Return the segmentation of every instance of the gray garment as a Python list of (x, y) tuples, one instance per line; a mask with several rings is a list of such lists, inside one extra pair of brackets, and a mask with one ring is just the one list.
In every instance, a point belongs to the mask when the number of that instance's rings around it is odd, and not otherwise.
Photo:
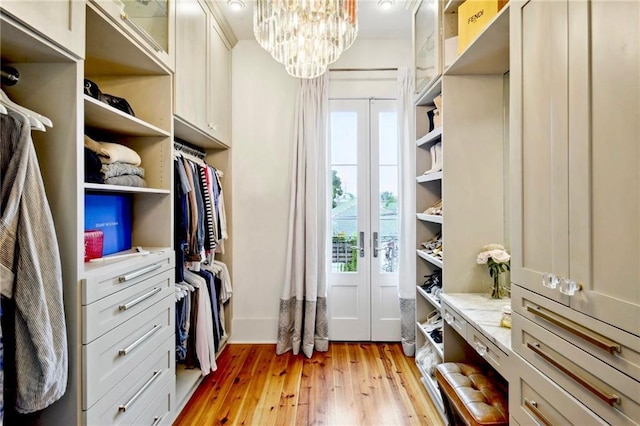
[(108, 164), (102, 164), (101, 173), (104, 178), (108, 178), (120, 176), (125, 175), (135, 175), (144, 178), (145, 171), (141, 167), (126, 163), (118, 162)]
[(66, 331), (63, 301), (62, 276), (59, 250), (52, 217), (44, 189), (38, 162), (31, 138), (29, 121), (22, 115), (10, 112), (8, 116), (0, 114), (0, 176), (2, 176), (0, 222), (0, 267), (3, 271), (2, 280), (12, 280), (12, 292), (15, 303), (15, 335), (17, 391), (16, 410), (21, 413), (28, 413), (44, 409), (60, 398), (66, 391), (68, 361)]
[(147, 187), (147, 182), (139, 176), (133, 175), (124, 175), (120, 176), (107, 178), (104, 181), (105, 184), (125, 186), (138, 187)]

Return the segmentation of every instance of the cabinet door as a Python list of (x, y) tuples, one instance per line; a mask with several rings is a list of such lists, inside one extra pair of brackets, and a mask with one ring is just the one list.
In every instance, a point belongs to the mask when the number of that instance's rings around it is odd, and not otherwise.
[(211, 89), (209, 95), (209, 117), (208, 128), (213, 137), (226, 145), (230, 145), (231, 140), (230, 130), (231, 126), (230, 119), (230, 102), (231, 82), (230, 78), (231, 56), (231, 52), (225, 43), (221, 34), (213, 18), (210, 28), (210, 50), (209, 75), (211, 83)]
[(176, 56), (175, 89), (175, 114), (192, 125), (202, 130), (207, 129), (206, 97), (209, 90), (206, 76), (208, 55), (207, 48), (208, 9), (205, 4), (198, 0), (178, 0), (176, 6)]
[(567, 62), (568, 51), (567, 38), (567, 1), (531, 0), (516, 2), (511, 6), (511, 120), (512, 190), (512, 267), (511, 278), (514, 283), (563, 303), (568, 304), (568, 297), (543, 286), (543, 274), (548, 272), (567, 277), (569, 272), (568, 245), (568, 172), (567, 167), (568, 99)]
[(569, 2), (569, 44), (569, 94), (570, 125), (569, 129), (570, 229), (570, 278), (582, 284), (583, 289), (571, 297), (571, 307), (588, 315), (640, 336), (640, 168), (638, 163), (640, 156), (640, 3), (633, 1), (593, 2)]
[(1, 4), (3, 10), (14, 16), (15, 18), (38, 31), (55, 43), (67, 49), (78, 57), (83, 59), (85, 52), (85, 0), (64, 0), (54, 1), (38, 0), (34, 1), (14, 0), (3, 0)]

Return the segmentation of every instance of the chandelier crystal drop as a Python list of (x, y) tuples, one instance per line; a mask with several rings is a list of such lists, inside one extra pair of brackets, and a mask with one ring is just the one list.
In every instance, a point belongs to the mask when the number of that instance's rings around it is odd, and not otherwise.
[(343, 52), (351, 46), (358, 34), (357, 0), (257, 0), (254, 12), (254, 35), (259, 44), (272, 55), (275, 60), (283, 64), (290, 75), (300, 78), (314, 78), (324, 73), (329, 65), (337, 60)]

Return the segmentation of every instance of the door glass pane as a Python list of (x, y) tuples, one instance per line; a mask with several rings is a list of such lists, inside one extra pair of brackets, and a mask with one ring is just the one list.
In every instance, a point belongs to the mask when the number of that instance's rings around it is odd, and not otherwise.
[(380, 221), (379, 225), (380, 235), (379, 239), (380, 273), (398, 273), (398, 252), (399, 246), (398, 242), (399, 234), (398, 209), (399, 202), (398, 197), (398, 153), (397, 130), (397, 117), (395, 112), (385, 112), (379, 114), (379, 159)]
[(358, 268), (358, 232), (357, 165), (357, 112), (332, 112), (331, 117), (330, 131), (331, 139), (332, 200), (331, 219), (332, 247), (332, 272), (357, 272)]
[(169, 22), (168, 13), (169, 7), (168, 0), (123, 0), (125, 11), (129, 20), (158, 44), (161, 49), (168, 53), (168, 44), (169, 40), (168, 33), (168, 26)]

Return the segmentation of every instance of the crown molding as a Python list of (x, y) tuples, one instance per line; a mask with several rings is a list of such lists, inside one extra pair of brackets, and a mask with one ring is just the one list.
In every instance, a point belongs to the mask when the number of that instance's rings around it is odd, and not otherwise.
[(231, 49), (237, 44), (238, 40), (229, 23), (224, 16), (217, 1), (209, 0), (205, 0), (209, 7), (212, 12), (218, 26), (221, 31), (227, 39), (230, 49)]

